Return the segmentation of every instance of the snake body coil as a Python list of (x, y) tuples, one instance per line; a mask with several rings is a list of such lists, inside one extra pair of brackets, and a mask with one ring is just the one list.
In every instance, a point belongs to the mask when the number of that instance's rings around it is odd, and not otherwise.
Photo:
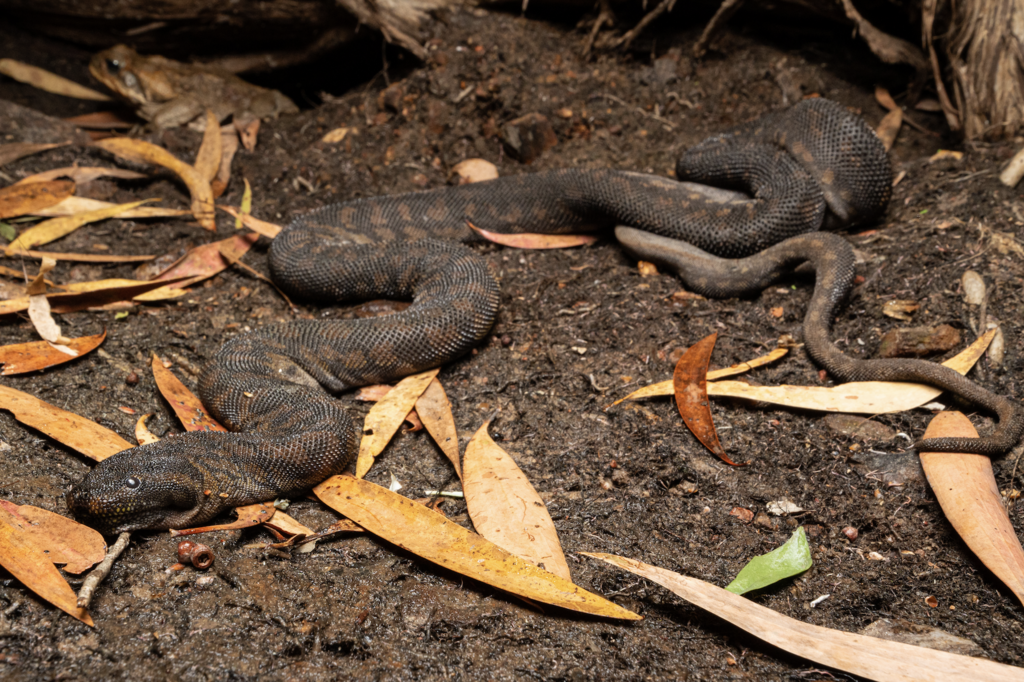
[(834, 312), (848, 291), (853, 274), (852, 250), (842, 238), (817, 231), (871, 221), (882, 215), (890, 195), (891, 171), (884, 148), (864, 122), (833, 102), (816, 98), (711, 138), (688, 150), (676, 167), (679, 181), (624, 171), (565, 169), (404, 195), (367, 198), (325, 207), (297, 218), (272, 244), (269, 261), (275, 281), (288, 293), (314, 300), (414, 299), (409, 309), (391, 316), (363, 320), (303, 321), (272, 325), (228, 341), (215, 353), (199, 383), (200, 398), (231, 433), (192, 433), (124, 451), (102, 462), (66, 495), (72, 512), (105, 531), (181, 527), (202, 523), (228, 508), (300, 493), (345, 468), (356, 451), (359, 431), (328, 393), (389, 380), (448, 362), (468, 351), (489, 332), (498, 306), (499, 290), (484, 261), (457, 241), (473, 239), (466, 223), (495, 232), (567, 232), (630, 225), (616, 233), (628, 249), (676, 267), (688, 285), (716, 297), (756, 292), (790, 266), (811, 259), (819, 277), (803, 332), (813, 358), (839, 378), (925, 381), (949, 390), (999, 413), (998, 431), (988, 438), (927, 441), (929, 449), (995, 453), (1006, 449), (1020, 437), (1024, 421), (1014, 405), (936, 364), (912, 360), (858, 361), (847, 358), (827, 339)]

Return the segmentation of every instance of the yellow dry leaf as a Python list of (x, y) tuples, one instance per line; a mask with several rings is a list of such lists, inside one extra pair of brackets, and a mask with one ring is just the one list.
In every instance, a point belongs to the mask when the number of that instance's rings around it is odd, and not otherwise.
[(13, 186), (18, 186), (35, 182), (44, 182), (56, 180), (64, 177), (69, 178), (79, 185), (85, 184), (101, 177), (114, 177), (124, 179), (140, 179), (148, 177), (144, 174), (125, 169), (87, 166), (72, 166), (44, 171), (21, 179)]
[(885, 115), (876, 129), (876, 133), (887, 151), (891, 150), (894, 144), (902, 125), (903, 119), (903, 112), (898, 108), (894, 108)]
[(460, 480), (462, 477), (462, 469), (460, 461), (457, 431), (452, 413), (450, 402), (440, 382), (436, 378), (430, 382), (415, 404), (416, 411), (427, 431), (452, 463)]
[[(722, 369), (707, 372), (707, 380), (710, 381), (744, 373), (752, 369), (778, 360), (788, 353), (788, 348), (779, 346), (766, 355)], [(673, 381), (668, 380), (643, 387), (616, 401), (611, 405), (613, 406), (625, 401), (658, 396), (669, 396), (674, 394)], [(711, 386), (709, 382), (708, 388), (710, 395)]]
[(85, 224), (119, 216), (146, 203), (158, 200), (155, 198), (111, 206), (70, 216), (52, 218), (36, 225), (26, 230), (5, 248), (6, 255), (11, 256), (21, 251), (26, 251), (38, 246), (49, 243), (69, 234)]
[(151, 143), (140, 140), (127, 138), (110, 138), (94, 142), (95, 145), (117, 156), (134, 161), (143, 161), (165, 167), (178, 175), (189, 189), (191, 196), (191, 210), (195, 218), (204, 229), (215, 231), (213, 194), (210, 181), (192, 166), (176, 158), (166, 150)]
[(39, 67), (32, 66), (16, 60), (4, 58), (0, 60), (0, 73), (44, 91), (73, 98), (97, 101), (110, 101), (110, 97)]
[(439, 372), (439, 367), (431, 370), (404, 378), (382, 399), (373, 405), (364, 421), (363, 433), (356, 465), (356, 478), (363, 478), (369, 470), (374, 460), (384, 449), (403, 422), (406, 416), (413, 408), (416, 401)]
[(941, 682), (957, 680), (971, 680), (975, 682), (1024, 682), (1024, 670), (990, 661), (812, 625), (791, 618), (712, 584), (638, 561), (609, 554), (584, 553), (659, 584), (684, 599), (762, 640), (791, 654), (859, 676), (883, 682)]
[[(83, 213), (117, 206), (112, 203), (83, 197), (71, 196), (54, 205), (43, 209), (31, 211), (32, 215), (47, 217), (74, 216)], [(141, 206), (134, 209), (123, 212), (118, 217), (125, 219), (176, 217), (189, 214), (184, 210), (158, 207)]]
[(247, 178), (243, 178), (244, 188), (238, 212), (235, 216), (235, 229), (238, 230), (243, 227), (245, 217), (250, 215), (252, 203), (252, 191), (251, 186)]
[(236, 220), (241, 220), (242, 224), (254, 232), (272, 239), (276, 237), (283, 228), (279, 225), (258, 219), (250, 214), (241, 212), (233, 207), (227, 206), (217, 206), (222, 210), (228, 213), (236, 218)]
[(544, 503), (532, 485), (510, 456), (491, 439), (487, 431), (490, 422), (485, 422), (467, 445), (465, 457), (463, 486), (468, 512), (475, 528), (480, 534), (502, 548), (570, 582), (572, 578), (559, 541), (556, 529)]
[(135, 436), (140, 446), (141, 445), (151, 444), (160, 440), (156, 435), (151, 432), (146, 424), (147, 420), (152, 417), (154, 413), (148, 413), (139, 418), (136, 423), (135, 430)]
[(219, 123), (213, 111), (206, 109), (206, 122), (203, 138), (195, 160), (194, 167), (207, 182), (212, 182), (217, 175), (221, 163), (222, 151), (222, 138)]
[[(926, 477), (947, 519), (968, 546), (989, 569), (1024, 603), (1024, 551), (1004, 507), (994, 474), (990, 456), (973, 454), (921, 451), (919, 455)], [(968, 418), (958, 411), (941, 412), (934, 417), (925, 432), (923, 439), (947, 437), (977, 438), (978, 434)]]
[(483, 537), (469, 531), (427, 507), (369, 482), (348, 476), (334, 476), (314, 488), (314, 493), (326, 504), (372, 533), (431, 562), (494, 587), (528, 599), (602, 617), (640, 621), (640, 616), (507, 552)]
[(100, 461), (116, 453), (134, 446), (112, 431), (76, 414), (63, 410), (30, 395), (5, 386), (0, 385), (0, 409), (11, 411), (16, 420), (38, 430), (63, 444), (96, 461)]

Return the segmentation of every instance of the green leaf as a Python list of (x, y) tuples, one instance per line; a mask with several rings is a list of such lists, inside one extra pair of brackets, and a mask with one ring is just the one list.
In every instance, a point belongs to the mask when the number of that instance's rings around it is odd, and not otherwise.
[(130, 315), (128, 311), (121, 311), (115, 313), (115, 320), (121, 320), (126, 318)]
[(0, 222), (0, 237), (2, 237), (9, 242), (14, 240), (17, 236), (17, 232), (13, 225), (4, 222)]
[(800, 527), (785, 544), (766, 554), (753, 558), (739, 573), (734, 581), (728, 585), (725, 589), (736, 594), (741, 594), (766, 587), (779, 581), (806, 571), (812, 566), (812, 559), (804, 528)]

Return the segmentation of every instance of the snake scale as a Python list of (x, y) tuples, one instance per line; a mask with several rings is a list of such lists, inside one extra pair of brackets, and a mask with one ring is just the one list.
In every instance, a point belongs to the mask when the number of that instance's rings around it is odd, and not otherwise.
[(754, 294), (796, 265), (810, 260), (818, 276), (802, 333), (811, 356), (838, 379), (916, 381), (936, 385), (999, 415), (995, 433), (980, 439), (934, 439), (918, 444), (926, 449), (997, 454), (1010, 449), (1024, 430), (1024, 418), (1013, 401), (993, 394), (941, 365), (917, 360), (855, 360), (844, 355), (828, 338), (835, 311), (848, 294), (854, 273), (853, 250), (843, 238), (823, 231), (871, 221), (883, 216), (891, 191), (891, 169), (884, 147), (864, 121), (832, 101), (815, 98), (702, 141), (679, 159), (676, 180), (625, 171), (564, 169), (403, 195), (366, 198), (328, 206), (300, 216), (275, 239), (269, 252), (273, 278), (283, 290), (303, 298), (331, 302), (377, 298), (412, 299), (410, 307), (395, 315), (367, 319), (299, 321), (270, 325), (227, 341), (209, 362), (199, 382), (199, 397), (230, 433), (194, 432), (123, 451), (99, 464), (65, 496), (70, 510), (101, 531), (178, 528), (205, 522), (228, 508), (299, 494), (350, 464), (361, 432), (330, 394), (361, 385), (383, 382), (445, 363), (467, 352), (488, 334), (498, 308), (499, 288), (483, 259), (460, 242), (473, 238), (466, 222), (491, 231), (556, 233), (616, 227), (616, 236), (633, 254), (675, 267), (689, 287), (714, 298)]

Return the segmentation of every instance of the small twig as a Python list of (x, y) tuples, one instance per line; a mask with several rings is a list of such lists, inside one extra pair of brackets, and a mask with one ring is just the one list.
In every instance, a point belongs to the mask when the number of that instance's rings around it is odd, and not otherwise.
[(114, 545), (110, 547), (106, 556), (101, 563), (96, 566), (83, 581), (78, 597), (77, 604), (79, 608), (85, 608), (89, 606), (95, 590), (110, 572), (114, 563), (127, 546), (130, 539), (130, 532), (122, 532)]
[(14, 601), (8, 608), (4, 610), (2, 615), (5, 617), (8, 617), (12, 615), (19, 609), (21, 605), (21, 601)]
[(615, 17), (612, 11), (608, 0), (600, 0), (600, 11), (598, 16), (595, 20), (590, 33), (584, 45), (581, 55), (584, 60), (588, 59), (599, 31), (604, 24), (614, 25)]
[(712, 38), (718, 33), (721, 28), (739, 8), (744, 0), (724, 0), (715, 14), (706, 26), (698, 40), (694, 45), (692, 52), (696, 58), (702, 57), (706, 52)]

